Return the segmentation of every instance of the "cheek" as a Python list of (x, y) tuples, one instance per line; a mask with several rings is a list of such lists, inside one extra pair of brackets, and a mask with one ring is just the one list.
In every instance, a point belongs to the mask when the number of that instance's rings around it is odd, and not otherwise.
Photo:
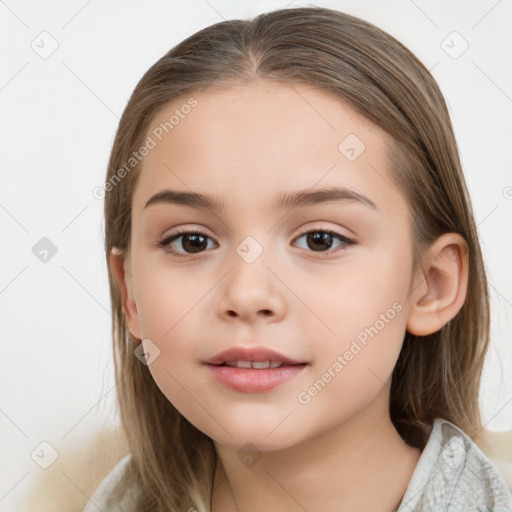
[(315, 374), (322, 382), (330, 379), (329, 373), (337, 375), (332, 381), (338, 383), (328, 387), (341, 389), (348, 392), (365, 394), (363, 389), (374, 390), (389, 378), (400, 352), (406, 328), (407, 296), (409, 289), (409, 269), (412, 263), (409, 259), (408, 253), (397, 247), (384, 246), (379, 250), (373, 251), (340, 267), (340, 272), (331, 273), (329, 286), (319, 286), (318, 290), (329, 290), (328, 294), (323, 293), (321, 299), (316, 300), (310, 296), (315, 309), (323, 312), (322, 319), (329, 328), (317, 343), (321, 342), (322, 350), (317, 350)]
[[(408, 253), (397, 248), (383, 246), (377, 250), (367, 251), (356, 254), (345, 262), (341, 262), (338, 270), (328, 273), (322, 278), (325, 282), (317, 282), (316, 293), (312, 282), (304, 288), (304, 292), (321, 316), (327, 326), (335, 333), (338, 340), (340, 336), (344, 339), (355, 337), (367, 327), (377, 324), (379, 331), (388, 331), (388, 337), (393, 338), (405, 325), (404, 315), (398, 315), (399, 310), (406, 311), (410, 282), (410, 270), (412, 265)], [(326, 339), (336, 343), (334, 333), (329, 334), (326, 329)], [(382, 321), (386, 323), (382, 330)]]
[[(405, 298), (407, 291), (406, 280), (396, 278), (392, 275), (377, 271), (386, 269), (385, 265), (380, 268), (354, 275), (343, 280), (348, 286), (330, 294), (330, 302), (323, 311), (327, 312), (325, 320), (334, 332), (310, 339), (322, 350), (315, 349), (315, 360), (309, 380), (303, 384), (296, 398), (301, 407), (297, 410), (305, 419), (315, 417), (319, 423), (319, 429), (345, 420), (367, 405), (380, 394), (385, 395), (388, 391), (388, 381), (392, 373), (400, 352), (405, 332), (406, 318)], [(335, 289), (339, 280), (332, 280), (331, 286)], [(387, 399), (382, 399), (383, 408), (388, 408)]]
[(153, 272), (151, 268), (138, 268), (137, 307), (141, 324), (141, 333), (151, 351), (151, 346), (158, 355), (148, 367), (157, 385), (178, 410), (191, 408), (190, 395), (195, 396), (198, 385), (196, 377), (209, 332), (210, 327), (201, 318), (205, 307), (203, 301), (207, 300), (208, 292), (217, 280), (212, 279), (210, 284), (207, 278), (199, 280), (192, 274), (185, 271), (179, 272), (169, 272), (164, 269)]
[(201, 302), (215, 281), (209, 285), (207, 276), (199, 281), (195, 275), (186, 271), (169, 270), (161, 267), (155, 272), (150, 268), (139, 269), (136, 298), (138, 311), (143, 335), (148, 338), (154, 338), (164, 344), (179, 342), (182, 337), (175, 334), (185, 329), (190, 329), (198, 324), (198, 310)]

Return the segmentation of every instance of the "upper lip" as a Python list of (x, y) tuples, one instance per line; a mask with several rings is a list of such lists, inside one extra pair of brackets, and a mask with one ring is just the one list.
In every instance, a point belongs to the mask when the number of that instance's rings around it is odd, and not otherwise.
[(254, 362), (277, 361), (290, 364), (301, 364), (305, 362), (291, 359), (267, 347), (232, 347), (218, 354), (206, 361), (206, 364), (217, 365), (221, 365), (228, 361), (249, 361)]

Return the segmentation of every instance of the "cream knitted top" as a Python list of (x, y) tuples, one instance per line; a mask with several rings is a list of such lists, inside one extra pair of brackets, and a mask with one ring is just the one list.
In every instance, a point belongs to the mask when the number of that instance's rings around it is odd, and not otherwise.
[[(438, 418), (434, 422), (431, 434), (418, 462), (401, 502), (395, 512), (512, 512), (512, 492), (498, 470), (473, 441), (458, 427), (444, 419)], [(91, 497), (83, 512), (138, 512), (131, 506), (136, 490), (131, 490), (118, 504), (108, 504), (108, 497), (114, 485), (121, 476), (124, 468), (131, 455), (127, 454), (112, 470), (102, 482)]]

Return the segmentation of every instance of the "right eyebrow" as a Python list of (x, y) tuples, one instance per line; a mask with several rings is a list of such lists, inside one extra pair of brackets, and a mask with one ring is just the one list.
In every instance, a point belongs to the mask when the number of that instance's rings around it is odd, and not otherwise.
[(152, 196), (145, 204), (144, 209), (151, 205), (160, 204), (165, 204), (186, 206), (199, 209), (206, 209), (218, 212), (224, 211), (224, 202), (217, 197), (212, 195), (192, 192), (169, 190), (171, 189), (165, 189)]

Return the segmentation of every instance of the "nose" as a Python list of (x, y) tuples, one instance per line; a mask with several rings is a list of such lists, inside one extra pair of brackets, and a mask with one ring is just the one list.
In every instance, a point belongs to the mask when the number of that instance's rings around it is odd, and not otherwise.
[(218, 314), (228, 321), (232, 321), (238, 319), (245, 322), (252, 323), (264, 320), (275, 322), (282, 318), (286, 309), (284, 294), (285, 288), (280, 282), (273, 271), (265, 263), (262, 257), (252, 263), (248, 263), (242, 260), (235, 261), (234, 266), (225, 278), (218, 304)]

